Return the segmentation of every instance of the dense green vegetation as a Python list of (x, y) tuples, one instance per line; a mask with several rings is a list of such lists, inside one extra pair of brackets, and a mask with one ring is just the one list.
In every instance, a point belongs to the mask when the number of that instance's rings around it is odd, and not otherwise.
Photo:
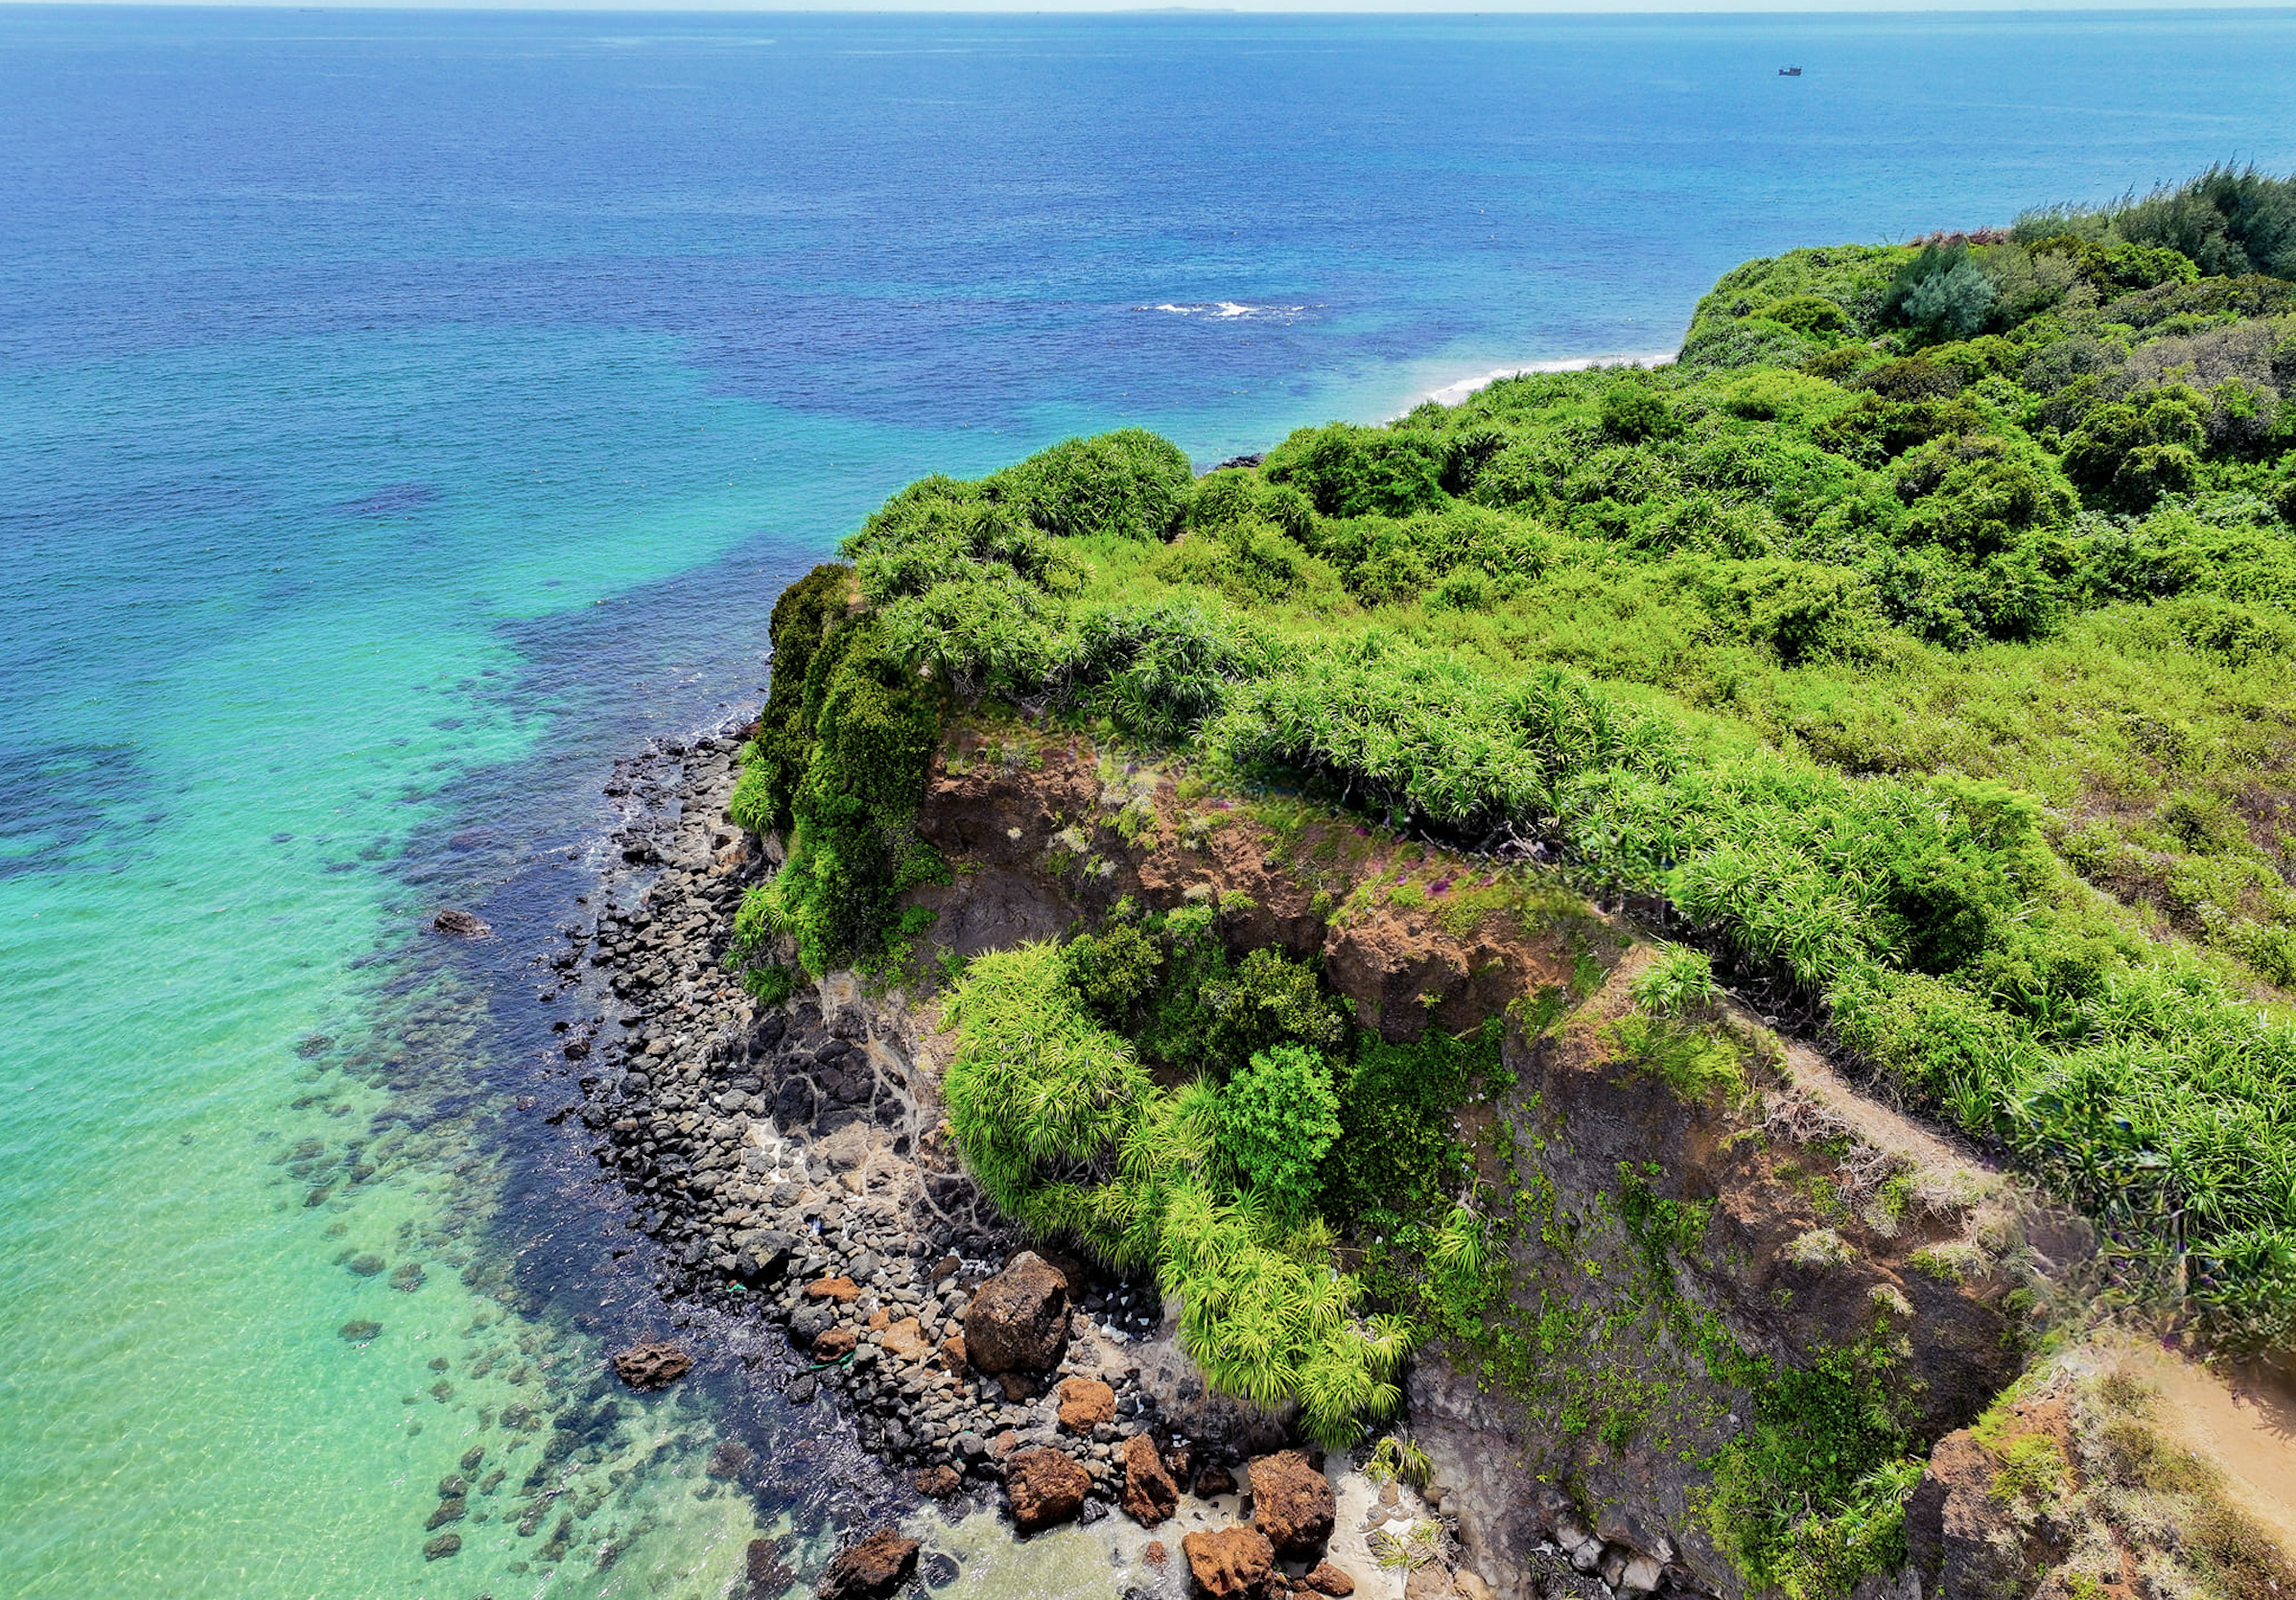
[[(1300, 790), (1467, 850), (1540, 841), (1584, 887), (1665, 895), (1711, 951), (1793, 982), (1821, 1005), (1839, 1043), (2105, 1227), (2118, 1282), (2175, 1298), (2235, 1349), (2296, 1343), (2296, 1035), (2281, 993), (2296, 980), (2296, 185), (2223, 170), (2115, 208), (2028, 215), (2003, 236), (1798, 251), (1731, 271), (1699, 305), (1676, 365), (1520, 377), (1380, 428), (1337, 424), (1294, 434), (1256, 468), (1190, 481), (1177, 452), (1137, 431), (1066, 444), (978, 483), (931, 478), (900, 494), (775, 614), (776, 685), (743, 787), (750, 816), (790, 826), (791, 863), (748, 914), (754, 933), (792, 933), (809, 970), (899, 948), (901, 890), (937, 868), (908, 829), (945, 696), (1016, 700), (1124, 741), (1190, 749), (1200, 770)], [(1361, 1318), (1353, 1283), (1328, 1267), (1306, 1172), (1333, 1216), (1379, 1198), (1427, 1234), (1427, 1270), (1473, 1275), (1484, 1234), (1452, 1201), (1440, 1132), (1391, 1172), (1358, 1170), (1366, 1136), (1412, 1150), (1416, 1073), (1464, 1094), (1433, 1057), (1403, 1071), (1318, 1008), (1312, 974), (1241, 970), (1186, 927), (1145, 921), (980, 961), (955, 997), (966, 1044), (949, 1094), (968, 1157), (1016, 1215), (1160, 1271), (1190, 1295), (1190, 1351), (1238, 1393), (1298, 1398), (1326, 1438), (1379, 1413), (1403, 1330)], [(1827, 1502), (1847, 1549), (1903, 1485), (1869, 1462)], [(1649, 1012), (1698, 1003), (1699, 973), (1676, 961)], [(1659, 1016), (1638, 1047), (1693, 1074)]]
[[(1412, 1340), (1407, 1324), (1393, 1314), (1363, 1315), (1361, 1282), (1332, 1263), (1332, 1232), (1316, 1210), (1323, 1165), (1342, 1128), (1339, 1082), (1349, 1025), (1308, 969), (1264, 949), (1233, 963), (1210, 934), (1215, 913), (1207, 906), (1142, 917), (1124, 907), (1103, 933), (981, 955), (950, 994), (945, 1014), (961, 1043), (943, 1083), (950, 1121), (971, 1168), (1002, 1208), (1036, 1231), (1074, 1238), (1123, 1269), (1150, 1268), (1183, 1303), (1181, 1344), (1217, 1387), (1270, 1406), (1298, 1403), (1305, 1429), (1330, 1447), (1349, 1446), (1401, 1402), (1394, 1376)], [(1141, 1058), (1197, 1064), (1176, 1088), (1160, 1087)]]

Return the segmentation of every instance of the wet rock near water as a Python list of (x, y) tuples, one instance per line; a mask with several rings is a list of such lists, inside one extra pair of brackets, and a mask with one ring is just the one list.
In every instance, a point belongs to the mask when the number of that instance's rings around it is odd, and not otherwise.
[(1217, 1530), (1186, 1533), (1181, 1543), (1197, 1590), (1217, 1600), (1228, 1600), (1236, 1596), (1264, 1596), (1276, 1570), (1276, 1554), (1269, 1541), (1253, 1528), (1232, 1526)]
[(636, 1345), (615, 1354), (612, 1359), (612, 1367), (618, 1376), (634, 1389), (648, 1391), (666, 1387), (687, 1374), (692, 1366), (691, 1357), (680, 1344), (668, 1341), (650, 1341)]
[(457, 908), (440, 908), (433, 918), (432, 925), (436, 930), (458, 936), (471, 937), (484, 936), (492, 932), (491, 927), (474, 913)]
[(1155, 1528), (1174, 1515), (1178, 1509), (1179, 1490), (1153, 1440), (1145, 1434), (1136, 1434), (1126, 1441), (1123, 1452), (1125, 1483), (1120, 1508), (1142, 1527)]
[(1042, 1447), (1018, 1453), (1010, 1461), (1007, 1486), (1008, 1503), (1017, 1529), (1026, 1534), (1075, 1519), (1083, 1510), (1092, 1480), (1075, 1460), (1056, 1449)]
[(815, 1590), (820, 1600), (883, 1600), (915, 1573), (921, 1545), (918, 1540), (903, 1537), (888, 1526), (840, 1552), (829, 1565)]

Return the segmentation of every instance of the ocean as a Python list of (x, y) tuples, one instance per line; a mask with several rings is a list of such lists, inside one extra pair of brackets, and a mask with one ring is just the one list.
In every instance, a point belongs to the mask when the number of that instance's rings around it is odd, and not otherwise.
[[(1733, 264), (1804, 243), (1889, 241), (2176, 178), (2218, 159), (2295, 167), (2296, 14), (2276, 12), (1704, 17), (828, 16), (9, 8), (0, 26), (0, 1592), (32, 1598), (727, 1594), (761, 1532), (801, 1568), (848, 1527), (906, 1505), (814, 1412), (791, 1412), (737, 1359), (645, 1400), (600, 1379), (603, 1349), (673, 1325), (574, 1122), (545, 1119), (575, 1094), (535, 965), (596, 881), (614, 757), (754, 710), (772, 599), (897, 486), (930, 470), (972, 475), (1067, 435), (1140, 423), (1209, 464), (1328, 417), (1379, 418), (1498, 368), (1673, 349), (1699, 294)], [(1112, 1594), (1090, 1530), (1008, 1548), (983, 1518), (934, 1535), (964, 1565), (953, 1597)], [(458, 1554), (424, 1558), (442, 1478), (473, 1484)], [(729, 1438), (771, 1460), (755, 1494), (708, 1471)], [(438, 906), (479, 909), (496, 936), (458, 944), (427, 931)]]

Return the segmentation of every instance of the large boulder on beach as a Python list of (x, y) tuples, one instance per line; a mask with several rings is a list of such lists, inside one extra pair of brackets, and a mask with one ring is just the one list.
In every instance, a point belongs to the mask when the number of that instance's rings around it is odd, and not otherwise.
[(612, 1360), (614, 1372), (630, 1387), (640, 1390), (653, 1390), (666, 1387), (691, 1370), (691, 1358), (681, 1345), (669, 1341), (648, 1341), (635, 1345), (616, 1354)]
[(921, 1541), (902, 1536), (888, 1525), (833, 1557), (815, 1589), (821, 1600), (883, 1600), (915, 1573)]
[(1336, 1513), (1336, 1498), (1324, 1472), (1298, 1449), (1254, 1458), (1250, 1465), (1250, 1483), (1253, 1504), (1253, 1523), (1284, 1560), (1309, 1560), (1318, 1556), (1332, 1534)]
[(1064, 1453), (1047, 1447), (1015, 1453), (1007, 1464), (1007, 1497), (1016, 1526), (1023, 1534), (1075, 1519), (1081, 1511), (1091, 1482), (1084, 1467)]
[(1068, 1330), (1067, 1279), (1034, 1254), (1025, 1252), (1013, 1259), (1004, 1271), (980, 1285), (967, 1306), (964, 1332), (967, 1358), (977, 1371), (991, 1375), (1016, 1371), (1047, 1372), (1057, 1367), (1066, 1349)]
[(1120, 1509), (1143, 1527), (1154, 1528), (1177, 1513), (1179, 1489), (1150, 1436), (1144, 1433), (1133, 1435), (1125, 1444), (1122, 1454), (1125, 1477)]
[(1220, 1600), (1234, 1596), (1257, 1596), (1265, 1592), (1275, 1568), (1275, 1552), (1268, 1540), (1253, 1528), (1233, 1526), (1211, 1532), (1191, 1532), (1183, 1537), (1183, 1549), (1199, 1591)]

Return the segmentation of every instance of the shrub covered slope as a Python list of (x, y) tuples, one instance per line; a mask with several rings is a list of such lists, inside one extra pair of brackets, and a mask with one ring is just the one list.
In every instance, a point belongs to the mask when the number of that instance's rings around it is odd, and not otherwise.
[[(1299, 789), (1466, 850), (1538, 848), (1587, 888), (1663, 896), (1706, 942), (1798, 986), (1842, 1046), (2105, 1228), (2120, 1281), (2181, 1301), (2235, 1348), (2285, 1348), (2296, 1335), (2296, 1039), (2281, 993), (2296, 979), (2296, 189), (2229, 170), (2108, 211), (2035, 214), (2007, 232), (1909, 247), (1806, 249), (1735, 270), (1702, 301), (1675, 365), (1520, 377), (1382, 426), (1301, 430), (1254, 467), (1194, 480), (1178, 450), (1137, 430), (1063, 444), (981, 482), (927, 479), (900, 493), (774, 612), (775, 682), (739, 798), (745, 819), (788, 838), (789, 864), (743, 914), (751, 950), (787, 933), (807, 969), (901, 959), (902, 891), (942, 870), (912, 826), (941, 718), (955, 701), (984, 695), (1192, 757), (1238, 785)], [(1387, 1408), (1405, 1334), (1330, 1268), (1324, 1207), (1344, 1191), (1347, 1089), (1382, 1063), (1318, 1001), (1313, 975), (1233, 967), (1179, 913), (977, 961), (953, 997), (965, 1047), (948, 1084), (953, 1120), (975, 1169), (1016, 1214), (1191, 1285), (1189, 1348), (1226, 1386), (1293, 1400), (1335, 1442)], [(1480, 1237), (1435, 1212), (1428, 1271), (1474, 1271)], [(1476, 1069), (1430, 1062), (1456, 1098)]]

